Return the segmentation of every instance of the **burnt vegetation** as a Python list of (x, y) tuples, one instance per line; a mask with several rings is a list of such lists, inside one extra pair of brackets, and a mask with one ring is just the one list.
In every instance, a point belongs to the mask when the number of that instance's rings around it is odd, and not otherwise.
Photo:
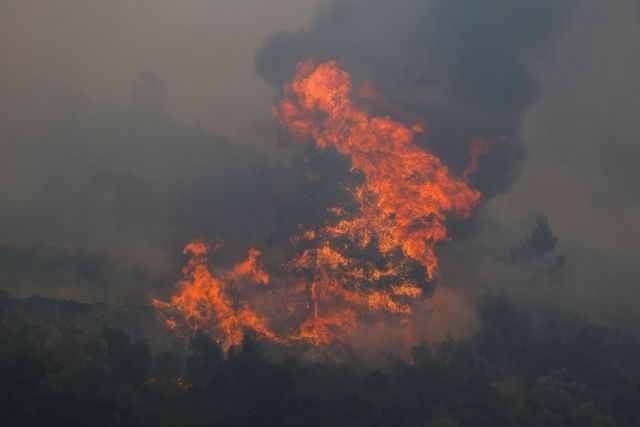
[[(437, 345), (422, 344), (412, 349), (408, 359), (388, 355), (385, 365), (369, 369), (352, 353), (340, 363), (316, 363), (305, 353), (285, 356), (271, 345), (262, 343), (248, 330), (241, 345), (232, 347), (226, 355), (212, 338), (198, 333), (182, 348), (152, 350), (144, 339), (134, 339), (120, 329), (105, 327), (92, 333), (64, 325), (64, 304), (59, 303), (62, 313), (42, 315), (38, 309), (4, 295), (0, 313), (0, 420), (2, 425), (106, 425), (198, 426), (203, 425), (280, 425), (526, 426), (619, 426), (640, 424), (640, 370), (637, 365), (640, 343), (634, 338), (546, 308), (525, 309), (504, 296), (488, 297), (480, 307), (481, 329), (468, 340), (447, 339)], [(73, 309), (77, 313), (92, 310), (87, 306)]]

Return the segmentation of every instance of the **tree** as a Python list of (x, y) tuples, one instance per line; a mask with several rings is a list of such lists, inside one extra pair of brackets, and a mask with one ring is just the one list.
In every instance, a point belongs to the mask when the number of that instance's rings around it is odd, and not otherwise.
[(189, 342), (189, 347), (192, 353), (188, 358), (186, 362), (187, 381), (193, 386), (194, 391), (198, 393), (214, 395), (224, 391), (225, 386), (228, 382), (228, 378), (224, 368), (224, 354), (218, 343), (214, 341), (211, 337), (200, 332), (192, 337)]
[(553, 232), (548, 222), (547, 216), (540, 212), (537, 215), (532, 229), (523, 241), (511, 251), (511, 258), (513, 262), (519, 261), (534, 257), (539, 257), (553, 252), (557, 241), (557, 237)]
[(137, 386), (142, 385), (146, 379), (151, 365), (151, 356), (148, 344), (144, 341), (136, 341), (131, 343), (129, 336), (123, 331), (118, 329), (114, 329), (104, 326), (102, 332), (103, 337), (106, 343), (106, 360), (112, 373), (114, 382), (118, 384), (136, 385)]

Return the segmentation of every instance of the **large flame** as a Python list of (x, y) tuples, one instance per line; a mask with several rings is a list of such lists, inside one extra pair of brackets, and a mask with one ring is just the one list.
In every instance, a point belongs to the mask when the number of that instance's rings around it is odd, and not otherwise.
[[(154, 304), (170, 327), (186, 335), (200, 329), (210, 333), (226, 348), (240, 342), (244, 328), (251, 328), (268, 340), (286, 344), (302, 341), (315, 345), (327, 345), (346, 338), (363, 322), (394, 326), (411, 336), (412, 302), (424, 298), (439, 263), (434, 249), (438, 243), (450, 239), (445, 225), (448, 217), (466, 218), (481, 200), (481, 194), (467, 184), (467, 177), (478, 169), (477, 156), (487, 153), (490, 143), (472, 141), (469, 164), (462, 177), (455, 177), (440, 159), (414, 142), (414, 135), (423, 131), (423, 125), (410, 126), (388, 117), (375, 116), (352, 100), (351, 76), (332, 61), (317, 65), (310, 61), (299, 64), (293, 81), (284, 87), (282, 100), (272, 109), (281, 126), (301, 142), (312, 140), (321, 148), (333, 147), (340, 153), (350, 158), (352, 170), (365, 176), (363, 182), (350, 189), (356, 209), (335, 206), (328, 209), (326, 222), (311, 228), (300, 227), (290, 240), (298, 255), (269, 274), (258, 262), (259, 251), (251, 249), (247, 260), (236, 265), (234, 269), (217, 277), (211, 273), (207, 264), (207, 245), (192, 242), (184, 250), (192, 256), (184, 271), (186, 278), (179, 284), (178, 293), (167, 303), (154, 299)], [(378, 104), (388, 105), (368, 82), (360, 91), (363, 100), (376, 100)]]
[(452, 176), (446, 166), (434, 155), (416, 145), (413, 141), (414, 133), (423, 131), (421, 126), (409, 127), (388, 117), (371, 117), (366, 109), (356, 106), (351, 100), (351, 79), (348, 73), (339, 69), (335, 60), (316, 66), (311, 62), (300, 63), (292, 83), (284, 88), (285, 99), (273, 110), (284, 128), (289, 130), (302, 140), (311, 136), (320, 147), (334, 146), (340, 153), (350, 156), (352, 168), (364, 172), (367, 182), (362, 190), (370, 190), (375, 198), (374, 218), (369, 217), (366, 226), (379, 219), (386, 221), (391, 239), (384, 250), (392, 250), (399, 246), (405, 254), (421, 262), (431, 276), (437, 265), (437, 258), (434, 251), (435, 244), (448, 238), (444, 223), (448, 212), (461, 217), (466, 217), (482, 198), (479, 192), (469, 187), (466, 181)]

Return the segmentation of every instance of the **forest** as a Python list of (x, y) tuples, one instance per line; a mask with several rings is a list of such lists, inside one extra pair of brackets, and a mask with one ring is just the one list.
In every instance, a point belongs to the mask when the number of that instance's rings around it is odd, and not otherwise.
[(301, 354), (282, 353), (247, 330), (243, 344), (231, 348), (226, 355), (211, 337), (198, 333), (176, 348), (153, 351), (144, 339), (134, 338), (119, 328), (102, 325), (96, 333), (83, 332), (64, 320), (66, 316), (41, 313), (4, 293), (0, 308), (0, 421), (6, 426), (118, 426), (122, 425), (187, 426), (221, 425), (308, 426), (346, 425), (455, 426), (631, 426), (640, 424), (640, 368), (640, 343), (634, 338), (546, 307), (523, 307), (502, 294), (486, 297), (480, 308), (481, 328), (469, 339), (448, 338), (439, 343), (418, 345), (405, 357), (387, 355), (382, 366), (367, 366), (354, 354), (336, 344), (324, 351), (346, 354), (340, 363), (317, 362)]

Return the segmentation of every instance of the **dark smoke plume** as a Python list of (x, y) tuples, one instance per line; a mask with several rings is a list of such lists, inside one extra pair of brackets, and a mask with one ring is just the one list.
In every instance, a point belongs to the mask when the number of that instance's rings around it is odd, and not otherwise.
[(362, 83), (369, 80), (383, 97), (372, 96), (373, 100), (385, 98), (376, 106), (400, 119), (425, 121), (428, 130), (424, 143), (456, 173), (461, 174), (468, 162), (469, 144), (475, 139), (497, 140), (506, 136), (507, 143), (495, 144), (492, 151), (481, 158), (479, 171), (471, 178), (471, 183), (483, 193), (486, 200), (499, 193), (507, 191), (520, 173), (525, 154), (524, 149), (517, 137), (520, 122), (526, 110), (536, 98), (538, 84), (529, 71), (528, 63), (548, 50), (556, 36), (567, 24), (569, 9), (565, 1), (537, 0), (514, 1), (490, 0), (471, 2), (443, 0), (403, 0), (391, 2), (382, 0), (348, 0), (337, 2), (319, 11), (315, 21), (306, 29), (295, 32), (280, 32), (267, 37), (256, 55), (257, 72), (278, 90), (292, 77), (297, 62), (312, 58), (320, 62), (335, 58)]

